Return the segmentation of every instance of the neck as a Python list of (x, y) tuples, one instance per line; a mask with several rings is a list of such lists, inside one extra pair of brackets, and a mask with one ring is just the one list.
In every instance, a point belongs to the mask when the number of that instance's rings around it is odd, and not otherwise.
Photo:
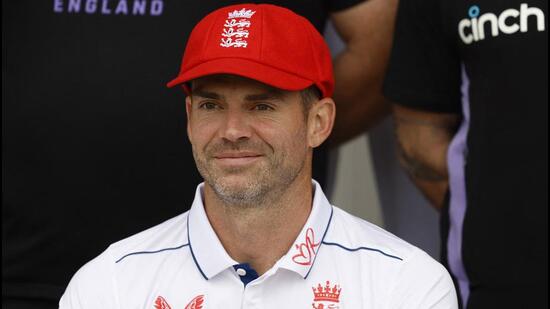
[(276, 197), (264, 199), (260, 204), (249, 206), (227, 204), (217, 197), (212, 188), (205, 184), (204, 197), (206, 213), (212, 226), (225, 249), (232, 258), (240, 263), (248, 263), (261, 275), (271, 268), (290, 248), (306, 222), (312, 208), (313, 191), (311, 181), (311, 175), (305, 175), (296, 179), (293, 183), (281, 192), (277, 192)]

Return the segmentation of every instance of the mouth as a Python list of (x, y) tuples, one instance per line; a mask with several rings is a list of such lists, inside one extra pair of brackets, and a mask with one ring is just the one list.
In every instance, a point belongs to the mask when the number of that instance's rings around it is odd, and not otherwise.
[(215, 154), (214, 158), (216, 161), (223, 165), (235, 167), (236, 166), (242, 166), (250, 164), (260, 159), (263, 155), (258, 153), (250, 152), (228, 152), (224, 153)]

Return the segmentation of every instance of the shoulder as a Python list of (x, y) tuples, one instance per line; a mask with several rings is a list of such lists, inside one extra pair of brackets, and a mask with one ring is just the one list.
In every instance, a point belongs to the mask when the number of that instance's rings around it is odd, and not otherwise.
[(333, 252), (343, 257), (356, 259), (363, 265), (371, 265), (376, 268), (375, 272), (379, 272), (389, 279), (402, 280), (402, 276), (412, 277), (430, 274), (434, 277), (449, 276), (447, 270), (436, 260), (419, 248), (403, 240), (382, 228), (350, 214), (338, 208), (333, 206), (334, 211), (328, 231), (322, 242), (323, 246), (331, 247)]
[(323, 244), (337, 247), (350, 252), (363, 252), (388, 258), (403, 261), (408, 259), (418, 253), (419, 249), (387, 231), (367, 221), (354, 216), (333, 205), (333, 214), (327, 234), (323, 241)]
[(393, 308), (457, 308), (456, 292), (451, 278), (447, 270), (438, 262), (422, 250), (377, 226), (333, 206), (334, 212), (327, 234), (323, 240), (323, 246), (333, 247), (332, 253), (341, 255), (346, 254), (342, 258), (354, 256), (349, 265), (356, 265), (365, 272), (366, 278), (375, 278), (376, 284), (384, 287), (380, 293), (386, 295)]
[(116, 263), (120, 262), (133, 255), (146, 254), (152, 254), (164, 251), (175, 250), (183, 246), (188, 245), (187, 228), (187, 224), (188, 212), (170, 219), (158, 225), (110, 245), (107, 250)]
[[(80, 268), (72, 278), (65, 292), (60, 301), (60, 308), (119, 308), (118, 283), (120, 279), (121, 267), (127, 259), (141, 255), (149, 255), (154, 256), (158, 253), (169, 251), (175, 251), (187, 245), (187, 213), (184, 213), (147, 230), (110, 245), (104, 252)], [(137, 264), (133, 263), (130, 268), (135, 269), (147, 261)]]

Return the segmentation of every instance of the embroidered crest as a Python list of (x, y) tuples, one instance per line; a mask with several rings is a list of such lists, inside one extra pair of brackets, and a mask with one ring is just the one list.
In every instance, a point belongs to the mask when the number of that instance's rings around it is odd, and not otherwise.
[(299, 244), (295, 244), (295, 249), (299, 252), (293, 256), (292, 260), (299, 265), (308, 266), (312, 264), (314, 256), (316, 255), (316, 249), (321, 243), (315, 243), (315, 236), (314, 232), (312, 228), (308, 228), (306, 232), (305, 241)]
[(339, 285), (335, 284), (334, 286), (330, 287), (330, 281), (326, 281), (326, 285), (324, 287), (320, 284), (316, 287), (312, 287), (314, 297), (312, 305), (313, 309), (339, 309), (339, 301), (340, 295), (342, 290)]
[(200, 295), (198, 296), (197, 296), (193, 299), (191, 301), (185, 308), (186, 309), (202, 309), (204, 304), (204, 295)]
[(170, 305), (167, 302), (162, 296), (158, 296), (155, 302), (154, 308), (157, 309), (171, 309)]
[(255, 13), (255, 11), (249, 10), (251, 9), (247, 10), (244, 8), (239, 11), (235, 10), (232, 12), (228, 13), (228, 17), (229, 19), (242, 18), (246, 18), (250, 19)]
[[(251, 24), (251, 22), (247, 19), (241, 19), (238, 21), (235, 19), (229, 19), (231, 20), (226, 20), (224, 27), (230, 27), (245, 28), (243, 27), (249, 28)], [(224, 30), (225, 32), (225, 29)]]
[(228, 17), (225, 22), (223, 31), (220, 36), (222, 36), (220, 46), (228, 48), (230, 47), (237, 48), (245, 48), (249, 45), (246, 39), (249, 37), (249, 32), (248, 28), (252, 25), (250, 20), (256, 12), (251, 10), (247, 10), (244, 8), (239, 11), (237, 10), (228, 13)]

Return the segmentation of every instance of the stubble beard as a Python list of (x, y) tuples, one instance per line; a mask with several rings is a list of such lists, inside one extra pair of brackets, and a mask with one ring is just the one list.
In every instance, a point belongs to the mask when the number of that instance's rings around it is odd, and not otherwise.
[[(306, 157), (294, 164), (287, 164), (294, 162), (285, 160), (283, 153), (277, 154), (269, 147), (265, 145), (251, 145), (247, 143), (249, 145), (237, 145), (233, 144), (229, 145), (216, 145), (209, 147), (201, 154), (193, 147), (193, 155), (198, 169), (205, 181), (213, 190), (216, 196), (224, 203), (228, 205), (234, 205), (242, 208), (259, 207), (270, 204), (282, 196), (282, 194), (294, 181), (303, 169), (305, 165)], [(264, 155), (260, 164), (245, 167), (220, 170), (214, 166), (214, 158), (212, 154), (228, 147), (233, 150), (239, 149), (254, 150), (260, 150)], [(240, 176), (243, 180), (238, 183), (234, 183), (227, 179), (232, 176)]]

